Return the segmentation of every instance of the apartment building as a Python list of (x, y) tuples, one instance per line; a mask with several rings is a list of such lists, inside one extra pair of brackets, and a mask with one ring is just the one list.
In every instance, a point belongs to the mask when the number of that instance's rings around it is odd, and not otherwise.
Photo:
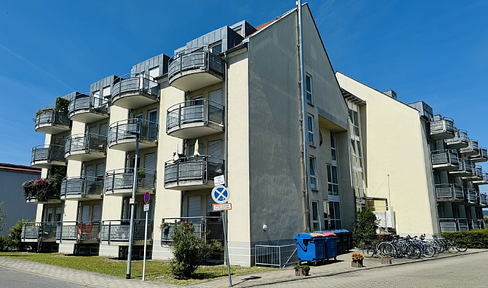
[(488, 184), (488, 173), (483, 173), (478, 163), (487, 161), (487, 149), (479, 145), (477, 140), (468, 137), (467, 132), (456, 127), (452, 119), (434, 113), (434, 109), (424, 102), (406, 104), (398, 100), (395, 91), (380, 92), (344, 74), (337, 72), (336, 77), (341, 87), (351, 113), (351, 143), (356, 139), (355, 147), (351, 148), (359, 160), (353, 160), (354, 182), (357, 210), (369, 208), (377, 214), (384, 229), (395, 231), (401, 235), (438, 234), (445, 231), (463, 231), (484, 228), (482, 209), (488, 207), (487, 196), (479, 191), (479, 185)]
[[(244, 21), (217, 29), (190, 41), (175, 49), (172, 57), (162, 54), (134, 65), (128, 75), (110, 76), (90, 85), (90, 93), (74, 92), (64, 97), (69, 103), (66, 110), (59, 106), (36, 114), (36, 132), (46, 133), (45, 144), (32, 150), (32, 166), (43, 168), (42, 178), (63, 177), (58, 189), (48, 189), (43, 193), (33, 188), (27, 201), (38, 205), (36, 222), (24, 226), (23, 241), (37, 245), (38, 249), (83, 255), (126, 256), (129, 242), (129, 224), (132, 189), (136, 188), (133, 256), (142, 256), (145, 236), (144, 229), (143, 193), (150, 192), (149, 227), (147, 237), (148, 256), (157, 259), (171, 259), (171, 231), (175, 221), (193, 221), (197, 233), (223, 242), (221, 212), (213, 211), (210, 193), (214, 186), (213, 177), (223, 175), (229, 191), (232, 210), (228, 212), (228, 243), (230, 264), (246, 266), (253, 265), (255, 244), (280, 245), (293, 244), (293, 237), (302, 231), (352, 228), (355, 212), (355, 201), (351, 168), (349, 109), (343, 97), (308, 5), (302, 5), (303, 63), (299, 61), (298, 9), (293, 9), (265, 24), (255, 27)], [(223, 255), (214, 255), (213, 260), (221, 263)], [(305, 73), (301, 82), (300, 63)], [(50, 187), (57, 181), (48, 181), (45, 187)]]

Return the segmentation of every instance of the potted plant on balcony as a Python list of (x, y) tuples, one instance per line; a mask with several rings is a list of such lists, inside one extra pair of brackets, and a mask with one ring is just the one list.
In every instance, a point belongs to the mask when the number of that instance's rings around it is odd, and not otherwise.
[(137, 172), (139, 180), (140, 179), (142, 179), (146, 177), (145, 170), (141, 169), (140, 168)]

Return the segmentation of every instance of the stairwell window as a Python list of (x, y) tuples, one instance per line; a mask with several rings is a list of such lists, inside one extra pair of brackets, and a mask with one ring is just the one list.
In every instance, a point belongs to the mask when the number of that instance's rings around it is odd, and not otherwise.
[(308, 74), (307, 73), (305, 80), (306, 95), (306, 99), (308, 104), (313, 105), (312, 88), (312, 77)]
[(310, 186), (312, 190), (318, 190), (317, 186), (316, 171), (316, 158), (314, 157), (310, 157), (309, 160), (310, 178)]
[(312, 204), (312, 219), (313, 231), (317, 231), (320, 230), (319, 215), (318, 201), (313, 201)]
[(314, 141), (314, 129), (313, 125), (314, 123), (314, 119), (313, 115), (308, 114), (308, 142), (310, 146), (315, 146)]
[(338, 185), (337, 168), (336, 166), (328, 165), (327, 166), (328, 194), (331, 195), (338, 195)]

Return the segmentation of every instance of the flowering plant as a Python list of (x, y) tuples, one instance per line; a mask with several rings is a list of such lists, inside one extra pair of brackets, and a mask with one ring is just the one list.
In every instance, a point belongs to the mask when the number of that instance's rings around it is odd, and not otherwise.
[(361, 261), (365, 258), (364, 257), (362, 254), (358, 253), (353, 253), (351, 256), (352, 260), (355, 261)]
[(165, 230), (165, 229), (169, 228), (170, 224), (169, 222), (163, 222), (163, 223), (159, 225), (161, 226), (159, 226), (161, 230)]
[(43, 201), (47, 200), (51, 196), (55, 196), (59, 195), (54, 188), (54, 186), (51, 179), (44, 178), (40, 179), (27, 181), (22, 184), (25, 199), (28, 200), (35, 199), (39, 201)]

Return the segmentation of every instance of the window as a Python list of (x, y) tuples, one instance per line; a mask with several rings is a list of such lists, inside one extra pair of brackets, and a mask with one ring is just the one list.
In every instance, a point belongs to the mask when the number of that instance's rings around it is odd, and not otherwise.
[(103, 104), (107, 103), (110, 99), (111, 95), (111, 86), (106, 86), (108, 87), (104, 87), (102, 91), (103, 97)]
[(312, 115), (308, 115), (308, 139), (309, 145), (314, 146), (314, 126), (313, 128), (314, 121), (314, 117)]
[(338, 195), (338, 186), (337, 167), (335, 166), (327, 165), (327, 169), (328, 187), (328, 194), (331, 195)]
[(331, 132), (330, 134), (331, 150), (331, 154), (332, 162), (335, 164), (337, 160), (336, 151), (335, 137), (335, 133)]
[(222, 51), (222, 45), (221, 41), (215, 43), (211, 45), (210, 46), (210, 51), (212, 54), (219, 55)]
[(312, 92), (312, 78), (311, 76), (307, 74), (306, 77), (305, 83), (306, 93), (306, 97), (307, 103), (313, 105)]
[(317, 186), (316, 171), (316, 161), (315, 157), (310, 157), (309, 160), (309, 166), (310, 172), (309, 170), (310, 178), (310, 186), (312, 190), (318, 190)]
[(93, 107), (97, 108), (98, 107), (102, 104), (103, 99), (100, 95), (100, 91), (98, 90), (93, 92)]
[(317, 231), (320, 230), (319, 215), (318, 207), (318, 203), (317, 201), (313, 201), (312, 204), (312, 222), (313, 228), (312, 226), (313, 231)]
[(324, 230), (328, 230), (341, 229), (340, 210), (340, 206), (339, 202), (335, 202), (329, 201), (331, 202), (324, 201), (323, 203), (324, 215)]

